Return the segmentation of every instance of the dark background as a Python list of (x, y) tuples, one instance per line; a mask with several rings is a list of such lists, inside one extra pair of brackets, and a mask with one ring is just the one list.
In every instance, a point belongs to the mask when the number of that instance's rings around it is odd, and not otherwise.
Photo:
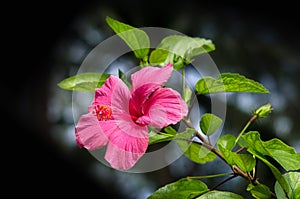
[[(226, 25), (236, 23), (237, 39), (240, 43), (237, 50), (243, 50), (242, 41), (245, 37), (251, 39), (255, 32), (263, 31), (264, 27), (278, 36), (280, 43), (299, 56), (300, 48), (298, 35), (300, 34), (296, 6), (286, 2), (278, 4), (262, 5), (258, 3), (243, 3), (243, 5), (209, 4), (203, 1), (175, 1), (167, 2), (161, 1), (157, 2), (127, 1), (79, 1), (74, 2), (68, 1), (60, 2), (50, 1), (21, 3), (16, 1), (5, 7), (9, 10), (7, 15), (3, 17), (6, 25), (2, 32), (6, 33), (3, 39), (8, 46), (4, 51), (8, 54), (3, 58), (4, 64), (3, 69), (3, 82), (4, 93), (2, 100), (4, 122), (2, 122), (4, 138), (2, 141), (4, 145), (3, 152), (5, 159), (3, 164), (5, 168), (4, 172), (8, 177), (5, 183), (16, 191), (10, 193), (32, 196), (83, 196), (87, 197), (96, 195), (100, 198), (122, 198), (115, 189), (102, 188), (81, 169), (68, 158), (62, 155), (56, 147), (50, 135), (51, 124), (47, 118), (47, 101), (49, 97), (49, 85), (53, 64), (55, 59), (54, 52), (59, 42), (68, 36), (75, 37), (68, 29), (77, 17), (93, 9), (93, 5), (108, 7), (118, 15), (118, 19), (135, 26), (151, 26), (183, 29), (185, 34), (196, 34), (193, 24), (198, 17), (212, 17), (223, 33), (219, 31), (219, 35), (228, 34)], [(244, 72), (253, 77), (260, 71), (280, 75), (280, 70), (270, 60), (264, 69), (260, 67), (249, 69), (232, 69), (233, 71)], [(228, 60), (223, 63), (233, 63), (236, 57), (216, 54), (217, 60)], [(184, 22), (171, 26), (172, 20), (179, 16), (183, 16)], [(296, 119), (297, 113), (289, 108), (288, 116)], [(262, 54), (258, 53), (257, 57), (247, 60), (263, 59)], [(299, 80), (293, 84), (299, 89)], [(239, 25), (245, 29), (239, 31)], [(297, 107), (293, 110), (299, 110), (299, 106), (295, 103)], [(299, 72), (299, 67), (294, 71)], [(293, 102), (298, 102), (295, 98)]]

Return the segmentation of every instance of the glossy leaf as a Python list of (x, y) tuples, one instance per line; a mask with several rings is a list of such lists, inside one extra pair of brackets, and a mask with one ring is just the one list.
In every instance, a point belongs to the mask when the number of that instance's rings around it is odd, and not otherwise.
[(150, 196), (149, 195), (148, 199), (172, 199), (176, 198), (185, 199), (191, 199), (196, 197), (209, 190), (206, 184), (199, 180), (193, 179), (184, 178), (175, 182), (168, 184), (163, 187), (160, 188), (156, 191)]
[[(283, 175), (283, 176), (288, 183), (288, 195), (289, 199), (299, 199), (300, 197), (300, 173), (298, 172), (290, 172)], [(278, 182), (278, 180), (275, 184), (275, 192), (278, 199), (285, 199), (287, 198), (282, 188)]]
[(222, 119), (215, 115), (210, 113), (205, 113), (201, 118), (200, 123), (200, 127), (203, 133), (209, 136), (210, 135), (211, 135), (220, 127), (222, 123)]
[(106, 17), (106, 21), (108, 25), (112, 28), (113, 31), (120, 36), (133, 51), (137, 59), (145, 59), (148, 55), (150, 47), (150, 40), (147, 34), (147, 33), (140, 29), (133, 27), (129, 25), (116, 20), (109, 17)]
[(206, 148), (200, 145), (201, 144), (193, 143), (192, 140), (193, 135), (195, 132), (195, 130), (191, 129), (188, 128), (186, 131), (178, 134), (175, 139), (178, 144), (179, 147), (186, 157), (195, 162), (201, 164), (205, 164), (206, 162), (210, 162), (214, 160), (216, 157), (216, 155)]
[(253, 80), (247, 78), (241, 75), (234, 73), (223, 73), (218, 76), (219, 77), (214, 78), (209, 76), (201, 78), (196, 84), (196, 87), (195, 87), (197, 94), (208, 94), (224, 92), (242, 92), (263, 93), (269, 93), (269, 91), (261, 84)]
[(234, 135), (230, 134), (224, 134), (226, 135), (222, 135), (218, 140), (217, 143), (218, 147), (219, 145), (226, 149), (227, 150), (231, 151), (235, 145), (235, 143), (236, 137)]
[(270, 199), (271, 197), (271, 193), (270, 189), (266, 185), (260, 184), (253, 186), (255, 185), (249, 184), (247, 188), (247, 191), (250, 191), (251, 194), (254, 198), (259, 199)]
[(163, 65), (169, 62), (173, 64), (175, 70), (178, 70), (182, 68), (187, 64), (192, 62), (192, 58), (198, 55), (209, 52), (216, 49), (211, 40), (207, 40), (202, 38), (177, 35), (172, 35), (164, 38), (161, 42), (151, 54), (149, 60), (152, 65)]
[(198, 199), (243, 199), (243, 197), (237, 194), (230, 192), (223, 191), (219, 191), (213, 190), (215, 191), (211, 191), (204, 194), (199, 197), (195, 198)]
[(98, 88), (102, 86), (106, 80), (110, 75), (109, 74), (93, 73), (82, 73), (65, 79), (58, 83), (58, 86), (63, 89), (68, 90), (83, 91), (90, 92), (94, 92), (95, 88)]
[(294, 148), (289, 146), (282, 141), (276, 138), (272, 139), (268, 141), (262, 141), (258, 132), (254, 131), (250, 132), (249, 132), (242, 136), (243, 141), (246, 143), (246, 148), (250, 148), (258, 152), (263, 155), (267, 155), (271, 157), (279, 163), (284, 169), (288, 171), (291, 170), (296, 170), (300, 169), (300, 153), (296, 153), (295, 149)]

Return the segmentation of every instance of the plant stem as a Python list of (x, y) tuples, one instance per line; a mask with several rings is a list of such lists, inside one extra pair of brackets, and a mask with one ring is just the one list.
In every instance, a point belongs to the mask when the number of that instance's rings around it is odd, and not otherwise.
[(254, 114), (256, 115), (253, 115), (242, 130), (238, 136), (235, 142), (235, 145), (241, 137), (249, 126), (254, 120), (258, 118), (258, 115)]
[(194, 179), (200, 179), (209, 178), (222, 177), (226, 176), (235, 175), (234, 173), (224, 173), (220, 174), (216, 174), (203, 176), (187, 176), (187, 178)]
[(214, 190), (218, 187), (227, 182), (235, 178), (236, 177), (238, 176), (236, 175), (234, 175), (230, 177), (219, 183), (211, 188), (210, 191)]
[[(232, 177), (240, 176), (248, 180), (252, 183), (256, 185), (259, 184), (258, 179), (250, 177), (248, 173), (243, 171), (238, 167), (234, 165), (232, 166), (229, 164), (228, 163), (220, 151), (215, 147), (209, 143), (207, 139), (200, 134), (194, 127), (190, 120), (188, 118), (184, 118), (184, 121), (187, 126), (188, 127), (194, 129), (196, 133), (195, 132), (195, 136), (201, 140), (201, 142), (198, 142), (193, 140), (192, 142), (203, 146), (214, 153), (228, 165), (232, 170), (235, 176)], [(258, 116), (253, 116), (249, 121), (246, 126), (248, 127), (257, 117)], [(241, 133), (243, 133), (246, 129), (245, 127)], [(231, 179), (233, 178), (229, 178), (226, 182)], [(191, 141), (190, 139), (189, 141)]]
[(183, 99), (186, 99), (186, 97), (185, 94), (186, 96), (185, 89), (185, 70), (183, 66), (182, 71), (182, 91)]
[(205, 137), (200, 134), (194, 127), (192, 123), (189, 119), (185, 117), (183, 121), (184, 121), (187, 126), (188, 127), (194, 129), (196, 133), (196, 136), (203, 142), (207, 144), (209, 144), (209, 143), (205, 138)]

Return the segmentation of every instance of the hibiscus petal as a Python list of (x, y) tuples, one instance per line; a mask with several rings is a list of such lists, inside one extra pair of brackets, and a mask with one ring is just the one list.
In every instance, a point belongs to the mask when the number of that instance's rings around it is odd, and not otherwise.
[(150, 83), (159, 85), (160, 86), (167, 82), (171, 75), (173, 70), (173, 68), (171, 64), (168, 64), (161, 68), (157, 67), (147, 67), (143, 68), (135, 73), (131, 75), (132, 84), (131, 91), (132, 92), (133, 92), (139, 87), (142, 85)]
[(127, 121), (125, 120), (120, 121), (114, 128), (113, 132), (109, 138), (109, 142), (106, 151), (105, 158), (110, 164), (113, 168), (121, 170), (127, 170), (133, 167), (138, 160), (143, 156), (148, 146), (148, 132), (147, 127), (142, 127), (137, 125), (132, 122), (130, 118), (128, 118)]
[(91, 112), (93, 111), (95, 106), (100, 105), (102, 105), (107, 106), (111, 108), (113, 112), (113, 115), (120, 112), (124, 113), (124, 112), (128, 114), (129, 112), (129, 105), (130, 93), (128, 88), (122, 80), (115, 76), (111, 75), (105, 82), (101, 88), (99, 88), (95, 89), (95, 96), (94, 100), (88, 110)]
[(160, 85), (151, 83), (147, 83), (149, 84), (145, 84), (139, 87), (132, 93), (130, 101), (130, 113), (133, 115), (143, 115), (143, 111), (142, 108), (144, 103), (153, 92), (159, 88), (160, 88)]
[[(75, 129), (75, 133), (76, 139), (77, 142), (80, 147), (83, 147), (89, 150), (99, 149), (100, 148), (107, 144), (108, 140), (107, 136), (104, 132), (102, 128), (100, 127), (99, 122), (95, 115), (94, 115), (90, 113), (88, 114), (82, 115), (79, 120)], [(106, 126), (105, 124), (106, 128), (108, 128), (107, 124)]]
[[(95, 91), (95, 96), (92, 105), (103, 105), (110, 106), (112, 97), (117, 86), (119, 86), (123, 83), (118, 77), (111, 75), (105, 82), (102, 86), (101, 88), (96, 88)], [(128, 88), (127, 89), (128, 91)]]
[(168, 88), (158, 88), (145, 103), (145, 115), (148, 115), (151, 121), (150, 125), (154, 127), (161, 128), (171, 124), (175, 124), (180, 121), (183, 117), (187, 115), (188, 111), (188, 109), (187, 105), (182, 99), (179, 93), (176, 91), (172, 89)]

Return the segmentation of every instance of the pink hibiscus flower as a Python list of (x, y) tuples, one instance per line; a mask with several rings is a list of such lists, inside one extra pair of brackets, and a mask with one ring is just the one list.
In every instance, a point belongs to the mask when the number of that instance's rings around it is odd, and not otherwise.
[(94, 100), (88, 109), (89, 113), (80, 117), (75, 129), (76, 139), (79, 146), (90, 150), (99, 149), (106, 145), (105, 158), (114, 169), (127, 170), (133, 167), (145, 152), (148, 146), (148, 130), (147, 126), (152, 126), (156, 128), (161, 128), (178, 122), (187, 114), (188, 110), (187, 106), (178, 92), (170, 88), (166, 88), (162, 87), (171, 76), (173, 69), (172, 64), (168, 64), (162, 68), (154, 67), (146, 67), (131, 75), (132, 85), (130, 91), (121, 79), (112, 75), (108, 78), (101, 88), (96, 88)]

